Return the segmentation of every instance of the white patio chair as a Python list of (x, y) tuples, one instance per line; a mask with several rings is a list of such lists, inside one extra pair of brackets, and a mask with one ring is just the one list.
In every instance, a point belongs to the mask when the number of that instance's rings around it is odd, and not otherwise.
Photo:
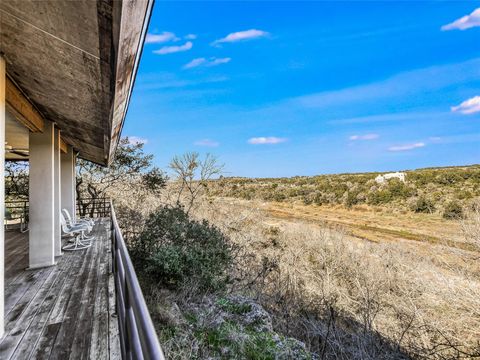
[(62, 214), (63, 214), (66, 221), (67, 225), (71, 226), (82, 225), (86, 225), (90, 228), (88, 232), (91, 232), (95, 223), (93, 219), (87, 218), (81, 218), (74, 221), (73, 220), (70, 214), (67, 209), (62, 209)]
[(68, 225), (64, 216), (62, 212), (60, 217), (62, 230), (66, 234), (74, 236), (73, 243), (68, 244), (63, 246), (61, 250), (68, 251), (73, 251), (85, 249), (92, 245), (91, 241), (93, 238), (89, 239), (85, 238), (85, 232), (89, 232), (89, 228), (87, 224)]
[(71, 216), (67, 209), (62, 209), (62, 213), (68, 226), (78, 226), (80, 225), (87, 226), (88, 230), (87, 232), (83, 234), (83, 239), (86, 240), (91, 240), (95, 237), (91, 236), (86, 235), (91, 232), (95, 223), (93, 219), (87, 218), (81, 218), (76, 220), (78, 221), (74, 221)]

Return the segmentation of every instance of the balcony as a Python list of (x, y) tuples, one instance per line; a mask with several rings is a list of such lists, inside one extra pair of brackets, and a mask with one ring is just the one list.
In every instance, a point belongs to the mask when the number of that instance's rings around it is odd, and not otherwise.
[(91, 354), (97, 354), (98, 359), (118, 358), (120, 354), (118, 323), (115, 313), (115, 293), (111, 259), (111, 245), (110, 222), (106, 220), (97, 220), (94, 230), (96, 240), (92, 246), (84, 251), (65, 252), (63, 256), (56, 258), (56, 266), (33, 270), (28, 270), (28, 232), (10, 231), (6, 233), (6, 243), (5, 314), (6, 320), (4, 337), (0, 344), (0, 358), (5, 359), (24, 357), (29, 358), (68, 358), (73, 354), (79, 357), (87, 357)]
[[(0, 1), (0, 155), (0, 177), (4, 177), (4, 161), (29, 161), (28, 213), (29, 235), (12, 231), (0, 232), (0, 358), (65, 358), (69, 357), (163, 359), (127, 250), (113, 213), (97, 221), (95, 231), (97, 238), (95, 245), (82, 251), (62, 254), (60, 209), (75, 213), (75, 166), (77, 157), (106, 166), (112, 162), (121, 133), (153, 5), (153, 0), (98, 2), (99, 8), (86, 0), (69, 2), (24, 0), (20, 1)], [(1, 190), (0, 197), (2, 223), (5, 216), (5, 194)], [(17, 219), (7, 218), (12, 226)]]
[(162, 353), (120, 231), (113, 210), (109, 217), (97, 218), (92, 232), (96, 239), (91, 247), (85, 250), (65, 252), (60, 256), (55, 258), (56, 265), (32, 270), (27, 269), (29, 260), (28, 232), (23, 233), (18, 230), (5, 231), (5, 335), (0, 340), (0, 359), (47, 358), (62, 359), (71, 358), (122, 359), (163, 359)]

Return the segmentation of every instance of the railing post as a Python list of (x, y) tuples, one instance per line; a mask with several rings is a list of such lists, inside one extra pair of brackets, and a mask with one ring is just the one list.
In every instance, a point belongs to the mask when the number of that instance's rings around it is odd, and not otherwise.
[(116, 259), (116, 237), (113, 220), (112, 215), (111, 213), (110, 216), (110, 226), (111, 242), (112, 262), (112, 268), (111, 270), (115, 275), (116, 271), (116, 267), (115, 263)]

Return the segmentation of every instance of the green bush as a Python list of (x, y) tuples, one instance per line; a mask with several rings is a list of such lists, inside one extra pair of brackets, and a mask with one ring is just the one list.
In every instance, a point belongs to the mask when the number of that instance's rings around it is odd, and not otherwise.
[(373, 191), (368, 194), (368, 198), (367, 199), (369, 204), (374, 205), (379, 205), (388, 203), (392, 201), (392, 197), (391, 193), (387, 190), (376, 190), (378, 191)]
[(179, 289), (186, 285), (201, 292), (207, 292), (219, 290), (225, 287), (229, 281), (228, 270), (232, 266), (234, 248), (227, 237), (217, 228), (211, 225), (205, 220), (201, 222), (190, 219), (187, 213), (180, 207), (160, 207), (148, 217), (143, 231), (130, 245), (130, 250), (136, 269), (144, 280), (172, 289)]
[(313, 199), (313, 203), (315, 203), (317, 205), (323, 205), (328, 203), (328, 201), (324, 196), (322, 193), (316, 193)]
[(422, 196), (420, 196), (411, 207), (411, 210), (417, 213), (431, 213), (435, 211), (435, 207), (433, 201)]
[(393, 199), (399, 199), (404, 200), (408, 198), (409, 196), (413, 195), (413, 193), (412, 189), (409, 189), (407, 185), (403, 182), (397, 179), (392, 179), (388, 181), (387, 190), (390, 194), (390, 198)]
[(285, 200), (287, 198), (285, 194), (281, 192), (275, 192), (274, 194), (273, 192), (272, 198), (274, 201), (281, 202)]
[(443, 216), (446, 219), (459, 219), (463, 218), (464, 215), (462, 205), (455, 201), (451, 201), (446, 205), (444, 209)]
[(358, 196), (358, 192), (355, 192), (347, 191), (345, 201), (345, 206), (349, 207), (349, 208), (355, 205), (359, 202), (357, 196)]

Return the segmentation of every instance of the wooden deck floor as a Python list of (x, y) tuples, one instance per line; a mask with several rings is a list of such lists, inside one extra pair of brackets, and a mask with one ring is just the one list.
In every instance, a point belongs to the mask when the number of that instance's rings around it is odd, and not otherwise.
[(28, 233), (5, 232), (5, 265), (6, 269), (5, 288), (5, 305), (6, 331), (4, 337), (0, 339), (0, 359), (116, 359), (120, 358), (120, 350), (117, 319), (113, 316), (114, 306), (114, 285), (111, 273), (111, 258), (109, 221), (103, 220), (96, 223), (94, 230), (97, 241), (87, 250), (68, 252), (56, 259), (58, 265), (36, 270), (26, 270), (28, 263)]

